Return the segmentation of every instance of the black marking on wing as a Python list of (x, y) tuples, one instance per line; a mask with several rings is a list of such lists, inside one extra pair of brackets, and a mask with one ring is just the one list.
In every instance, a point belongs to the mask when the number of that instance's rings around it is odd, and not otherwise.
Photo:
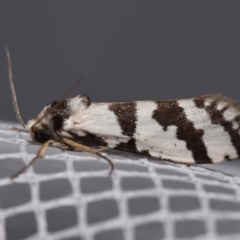
[(148, 150), (144, 150), (140, 152), (143, 156), (144, 155), (152, 157)]
[(128, 102), (124, 103), (114, 103), (110, 104), (109, 109), (109, 110), (113, 111), (117, 118), (119, 124), (122, 130), (122, 134), (131, 137), (133, 137), (136, 130), (136, 123), (137, 119), (136, 114), (136, 103), (134, 102)]
[[(49, 104), (47, 111), (49, 111), (52, 116), (51, 120), (51, 124), (54, 131), (57, 131), (62, 129), (63, 127), (64, 121), (68, 119), (70, 115), (69, 114), (70, 111), (68, 107), (68, 101), (67, 99), (63, 101), (62, 101), (60, 105), (56, 108), (53, 107), (57, 105), (55, 104), (58, 104), (58, 101), (55, 101)], [(51, 111), (53, 112), (50, 112)]]
[(225, 155), (224, 158), (225, 161), (230, 161), (231, 160), (229, 156), (230, 155)]
[(212, 162), (207, 153), (207, 150), (202, 138), (205, 131), (198, 129), (196, 129), (191, 121), (188, 120), (185, 113), (183, 108), (178, 105), (177, 101), (173, 100), (174, 101), (163, 101), (157, 102), (157, 109), (153, 113), (152, 118), (156, 120), (163, 128), (166, 132), (168, 126), (177, 126), (177, 138), (186, 142), (187, 148), (192, 151), (194, 160), (198, 163), (212, 163)]
[(138, 152), (136, 147), (136, 143), (134, 138), (131, 138), (128, 142), (124, 143), (124, 142), (119, 143), (116, 147), (113, 148), (124, 151), (137, 152)]
[(83, 104), (86, 108), (90, 106), (91, 105), (91, 101), (89, 97), (86, 95), (80, 95), (82, 96), (78, 96), (80, 97)]
[(194, 99), (194, 100), (196, 107), (200, 108), (204, 108), (204, 102), (203, 98), (199, 97), (201, 98), (198, 98)]
[(53, 115), (53, 116), (51, 120), (53, 125), (53, 129), (56, 131), (60, 130), (61, 129), (62, 129), (63, 124), (64, 120), (62, 115), (58, 114), (57, 114)]
[(136, 140), (133, 138), (131, 138), (128, 142), (124, 143), (124, 142), (119, 143), (116, 147), (113, 148), (119, 150), (126, 152), (134, 153), (143, 155), (147, 156), (152, 157), (147, 150), (142, 151), (138, 151), (136, 145)]
[[(99, 136), (96, 136), (92, 134), (85, 132), (86, 136), (81, 137), (75, 133), (71, 132), (68, 132), (72, 137), (73, 140), (84, 145), (91, 147), (108, 147), (108, 146), (107, 142), (103, 141), (105, 140)], [(128, 142), (124, 143), (123, 142), (119, 143), (116, 147), (113, 148), (115, 149), (126, 152), (134, 153), (143, 155), (152, 157), (151, 156), (147, 150), (142, 151), (138, 151), (136, 147), (135, 139), (133, 138), (131, 138)], [(68, 149), (71, 150), (73, 149)]]
[[(240, 156), (240, 140), (239, 129), (233, 129), (232, 125), (232, 121), (227, 121), (225, 120), (223, 115), (226, 110), (233, 107), (234, 109), (234, 106), (232, 105), (224, 107), (222, 110), (218, 110), (217, 107), (217, 105), (218, 101), (213, 101), (209, 106), (205, 107), (205, 109), (208, 113), (210, 117), (213, 124), (218, 124), (222, 125), (225, 131), (229, 134), (231, 141), (237, 152), (238, 156)], [(233, 120), (236, 121), (239, 123), (239, 120), (240, 114)]]
[(100, 137), (87, 132), (84, 133), (87, 135), (83, 136), (80, 136), (76, 133), (72, 132), (68, 132), (72, 137), (74, 141), (78, 142), (84, 145), (92, 147), (106, 147), (109, 145)]

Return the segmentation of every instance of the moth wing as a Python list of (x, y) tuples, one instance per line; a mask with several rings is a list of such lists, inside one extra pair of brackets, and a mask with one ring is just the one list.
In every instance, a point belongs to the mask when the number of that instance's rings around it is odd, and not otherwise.
[(180, 100), (162, 101), (148, 101), (113, 103), (93, 103), (83, 111), (77, 111), (75, 115), (71, 116), (70, 121), (64, 128), (73, 134), (71, 135), (80, 142), (88, 145), (99, 146), (106, 146), (124, 151), (135, 152), (178, 162), (187, 163), (206, 163), (219, 162), (225, 160), (237, 158), (240, 154), (240, 138), (239, 131), (240, 108), (238, 103), (225, 96), (219, 95), (207, 95), (200, 97)]

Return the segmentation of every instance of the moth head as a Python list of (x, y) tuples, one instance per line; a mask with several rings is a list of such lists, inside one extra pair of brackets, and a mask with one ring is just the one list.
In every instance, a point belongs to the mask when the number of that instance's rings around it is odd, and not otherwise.
[(61, 101), (55, 101), (47, 105), (39, 114), (35, 119), (31, 120), (26, 124), (25, 129), (29, 132), (32, 139), (40, 143), (43, 143), (51, 139), (60, 143), (62, 139), (67, 134), (64, 130), (64, 126), (70, 119), (72, 115), (78, 114), (83, 111), (90, 106), (91, 102), (89, 97), (85, 95), (80, 95), (72, 99), (68, 99)]
[(44, 143), (49, 140), (52, 139), (49, 130), (41, 128), (37, 129), (36, 129), (34, 133), (34, 138), (37, 142), (42, 143)]
[(31, 120), (26, 124), (25, 129), (29, 132), (32, 139), (40, 143), (43, 143), (51, 139), (52, 140), (59, 141), (61, 140), (61, 136), (59, 133), (62, 129), (64, 122), (64, 120), (69, 118), (69, 116), (67, 108), (67, 100), (66, 100), (59, 102), (55, 101), (47, 105), (38, 115), (35, 119)]

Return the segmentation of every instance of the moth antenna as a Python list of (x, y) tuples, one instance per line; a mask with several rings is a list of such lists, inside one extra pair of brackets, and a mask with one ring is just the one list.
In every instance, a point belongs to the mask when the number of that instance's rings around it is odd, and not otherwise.
[(7, 47), (5, 47), (6, 51), (7, 60), (8, 66), (8, 75), (10, 87), (12, 96), (12, 100), (15, 111), (16, 116), (18, 120), (25, 129), (25, 124), (20, 114), (19, 107), (18, 108), (17, 98), (14, 86), (12, 73), (11, 60), (9, 51)]
[(82, 78), (79, 78), (66, 93), (50, 108), (48, 112), (47, 112), (39, 119), (35, 123), (32, 127), (33, 128), (43, 119), (49, 114), (50, 114), (61, 105), (64, 100), (73, 92), (82, 81)]

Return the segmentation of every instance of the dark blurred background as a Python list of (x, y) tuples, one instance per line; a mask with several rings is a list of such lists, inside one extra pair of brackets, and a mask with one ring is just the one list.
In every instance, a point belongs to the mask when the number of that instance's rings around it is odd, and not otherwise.
[(33, 117), (48, 103), (61, 97), (64, 93), (80, 76), (84, 76), (84, 80), (71, 96), (79, 94), (87, 94), (94, 101), (160, 100), (178, 98), (184, 98), (211, 93), (224, 93), (240, 101), (239, 90), (240, 62), (240, 33), (239, 29), (240, 19), (240, 1), (190, 1), (179, 0), (165, 1), (114, 1), (110, 0), (96, 1), (65, 1), (61, 0), (43, 1), (0, 1), (0, 106), (1, 112), (0, 119), (16, 121), (8, 85), (6, 59), (4, 47), (8, 46), (12, 57), (13, 71), (16, 90), (22, 115), (25, 121)]

